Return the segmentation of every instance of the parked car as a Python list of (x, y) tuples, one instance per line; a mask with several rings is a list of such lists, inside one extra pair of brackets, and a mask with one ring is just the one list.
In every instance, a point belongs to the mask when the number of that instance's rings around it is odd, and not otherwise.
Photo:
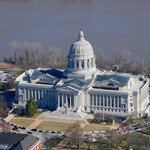
[(31, 129), (31, 131), (37, 131), (37, 129)]

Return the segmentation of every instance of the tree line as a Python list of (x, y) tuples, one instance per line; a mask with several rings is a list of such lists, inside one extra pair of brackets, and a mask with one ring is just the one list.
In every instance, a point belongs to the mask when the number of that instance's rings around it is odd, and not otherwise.
[[(67, 63), (67, 59), (66, 54), (65, 54), (59, 49), (55, 47), (48, 47), (50, 48), (46, 51), (45, 51), (41, 43), (37, 42), (23, 42), (12, 41), (9, 45), (12, 53), (12, 57), (8, 58), (4, 58), (4, 61), (7, 62), (13, 63), (22, 68), (26, 69), (42, 67), (56, 68), (60, 68), (61, 69), (65, 68)], [(106, 57), (103, 52), (102, 48), (97, 48), (99, 49), (95, 50), (96, 62), (97, 68), (108, 69), (114, 69), (115, 71), (126, 72), (130, 73), (137, 74), (143, 73), (149, 76), (150, 76), (150, 65), (145, 63), (143, 59), (135, 57), (131, 52), (127, 50), (119, 52), (120, 53), (114, 53), (111, 58)]]
[(54, 68), (52, 67), (60, 68), (64, 68), (66, 64), (66, 61), (65, 56), (61, 51), (60, 49), (53, 47), (49, 47), (48, 51), (45, 51), (41, 43), (37, 42), (21, 42), (13, 41), (9, 43), (10, 49), (12, 53), (12, 56), (8, 58), (3, 58), (4, 62), (7, 62), (12, 63), (24, 69), (36, 68), (41, 67), (45, 67)]
[[(72, 150), (73, 149), (84, 149), (91, 150), (96, 149), (98, 150), (103, 149), (122, 150), (120, 149), (130, 150), (131, 147), (134, 150), (149, 150), (150, 148), (150, 140), (149, 136), (144, 135), (140, 135), (136, 133), (130, 133), (124, 134), (126, 133), (119, 134), (114, 130), (109, 130), (104, 133), (107, 133), (107, 136), (101, 135), (103, 134), (98, 134), (94, 136), (93, 137), (94, 132), (88, 132), (90, 133), (85, 135), (81, 126), (81, 123), (77, 121), (69, 127), (66, 133), (68, 133), (67, 134), (63, 140), (63, 147), (59, 148)], [(48, 137), (46, 133), (43, 137), (45, 138), (45, 144), (44, 144), (47, 149), (51, 149), (52, 147), (56, 147), (57, 143), (61, 141), (60, 140), (56, 138), (56, 139), (49, 137)]]

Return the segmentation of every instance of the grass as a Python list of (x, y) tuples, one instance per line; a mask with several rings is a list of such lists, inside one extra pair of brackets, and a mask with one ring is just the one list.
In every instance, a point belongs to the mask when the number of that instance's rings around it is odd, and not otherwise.
[(43, 112), (36, 112), (33, 116), (29, 117), (25, 117), (27, 118), (31, 118), (35, 119)]
[[(113, 146), (109, 147), (111, 146), (106, 144), (107, 143), (101, 143), (100, 145), (100, 149), (99, 147), (98, 149), (99, 145), (98, 143), (90, 143), (90, 150), (97, 150), (95, 149), (99, 150), (103, 150), (101, 149), (105, 150), (103, 149), (108, 150), (116, 150), (116, 148), (111, 147)], [(84, 141), (80, 144), (80, 150), (87, 150), (88, 148), (88, 143)], [(77, 149), (76, 145), (72, 145), (71, 148), (71, 149), (76, 150)]]
[[(84, 142), (81, 144), (80, 145), (80, 150), (87, 150), (88, 148), (88, 143)], [(96, 144), (92, 144), (91, 142), (90, 146), (90, 150), (95, 150), (97, 148)], [(77, 145), (72, 145), (71, 149), (75, 149), (73, 150), (77, 149), (76, 146)]]
[(69, 123), (65, 123), (55, 122), (47, 121), (43, 121), (41, 124), (36, 127), (37, 129), (42, 130), (58, 131), (66, 131), (68, 129), (71, 124)]
[(35, 120), (31, 119), (26, 119), (22, 118), (22, 119), (17, 118), (13, 118), (10, 122), (14, 124), (15, 124), (22, 126), (27, 127)]
[(129, 122), (128, 121), (128, 125), (130, 125), (138, 123), (142, 121), (142, 119), (135, 119), (133, 120)]
[(92, 124), (94, 123), (86, 125), (83, 129), (83, 131), (94, 131), (105, 130), (103, 131), (109, 130), (110, 127), (106, 125), (104, 125)]
[(37, 112), (32, 116), (31, 117), (27, 116), (18, 116), (20, 115), (14, 117), (17, 118), (17, 117), (20, 118), (27, 118), (36, 119), (42, 112), (39, 111)]
[(139, 132), (145, 134), (150, 135), (150, 128), (145, 129), (137, 132)]

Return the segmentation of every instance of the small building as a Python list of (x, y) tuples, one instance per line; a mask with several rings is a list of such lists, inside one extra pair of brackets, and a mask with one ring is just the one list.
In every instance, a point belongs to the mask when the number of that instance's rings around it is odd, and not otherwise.
[(10, 132), (11, 133), (7, 132), (0, 132), (0, 149), (5, 150), (40, 150), (40, 143), (39, 139), (31, 135), (23, 134), (14, 133)]
[(16, 79), (16, 101), (25, 105), (31, 96), (37, 103), (39, 108), (46, 108), (52, 110), (56, 110), (62, 112), (67, 109), (69, 113), (69, 111), (78, 112), (76, 113), (85, 112), (104, 113), (110, 115), (126, 117), (130, 116), (141, 117), (146, 114), (150, 115), (149, 114), (149, 79), (142, 75), (135, 75), (124, 73), (119, 73), (111, 70), (109, 71), (97, 69), (96, 64), (96, 60), (92, 46), (89, 41), (84, 38), (84, 33), (80, 30), (79, 36), (75, 42), (71, 45), (67, 58), (68, 62), (66, 67), (64, 70), (47, 68), (48, 69), (44, 69), (40, 68), (27, 70)]

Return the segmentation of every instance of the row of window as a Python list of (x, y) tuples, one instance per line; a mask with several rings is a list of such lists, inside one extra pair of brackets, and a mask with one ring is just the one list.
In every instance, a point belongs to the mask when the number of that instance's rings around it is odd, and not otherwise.
[(40, 77), (40, 81), (53, 83), (54, 80), (53, 79), (41, 78)]
[(118, 112), (122, 112), (126, 113), (127, 111), (126, 110), (122, 110), (118, 109), (120, 110), (116, 109), (108, 109), (104, 108), (106, 109), (100, 108), (96, 108), (90, 107), (91, 111), (93, 110), (96, 111), (101, 111), (101, 112), (105, 111)]
[[(46, 98), (50, 99), (48, 98), (53, 97), (53, 93), (52, 92), (48, 90), (36, 89), (21, 89), (20, 95), (21, 94), (25, 95), (24, 96), (24, 99), (30, 99), (28, 98), (32, 97), (36, 100), (43, 99), (48, 99)], [(22, 98), (23, 100), (23, 95)]]
[[(87, 60), (85, 64), (85, 60), (81, 60), (81, 62), (78, 60), (76, 62), (72, 60), (68, 60), (68, 67), (70, 67), (70, 68), (76, 68), (79, 69), (80, 68), (84, 69), (84, 68), (90, 68), (90, 67), (94, 67), (94, 60), (92, 59), (91, 60)], [(81, 63), (81, 64), (80, 64)]]
[(126, 108), (126, 105), (125, 100), (122, 100), (120, 95), (118, 98), (117, 96), (113, 96), (99, 95), (94, 95), (90, 94), (90, 105), (95, 106), (100, 106), (111, 107), (122, 108)]

